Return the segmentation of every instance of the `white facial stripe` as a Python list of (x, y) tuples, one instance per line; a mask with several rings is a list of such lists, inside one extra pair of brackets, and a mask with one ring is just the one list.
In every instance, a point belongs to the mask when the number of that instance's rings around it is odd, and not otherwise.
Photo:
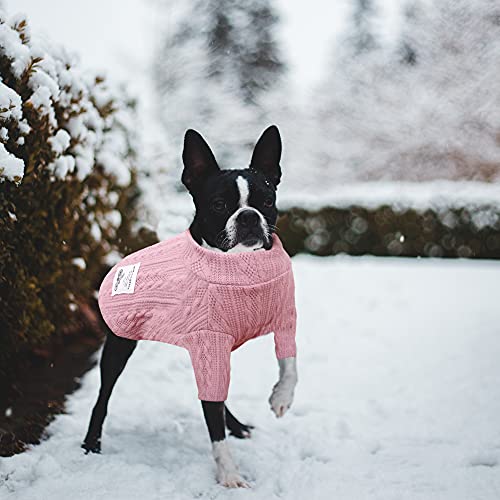
[(236, 182), (240, 195), (240, 200), (239, 204), (240, 208), (242, 208), (248, 206), (249, 189), (248, 180), (241, 176), (237, 176)]
[(254, 208), (248, 205), (249, 191), (249, 184), (247, 179), (242, 176), (238, 176), (236, 179), (236, 183), (239, 194), (239, 208), (228, 218), (225, 228), (226, 236), (234, 253), (238, 252), (252, 250), (254, 250), (258, 247), (246, 247), (243, 245), (235, 245), (236, 235), (236, 220), (239, 214), (244, 210), (251, 210), (258, 214), (260, 220), (260, 224), (267, 238), (270, 238), (269, 228), (267, 222), (261, 212)]

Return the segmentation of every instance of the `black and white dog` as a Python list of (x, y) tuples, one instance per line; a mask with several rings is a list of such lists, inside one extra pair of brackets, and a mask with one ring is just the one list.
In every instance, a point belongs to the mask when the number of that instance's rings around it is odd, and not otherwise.
[[(281, 178), (280, 160), (281, 156), (281, 140), (277, 127), (272, 126), (266, 129), (256, 144), (249, 168), (243, 169), (221, 170), (210, 148), (200, 134), (193, 130), (188, 130), (185, 135), (183, 157), (184, 167), (182, 181), (192, 196), (197, 211), (189, 230), (198, 244), (215, 251), (226, 252), (266, 251), (270, 250), (277, 217), (276, 190)], [(97, 402), (93, 410), (87, 434), (82, 445), (86, 452), (100, 453), (100, 441), (103, 423), (107, 412), (108, 401), (114, 386), (136, 346), (137, 341), (119, 337), (108, 331), (100, 363), (101, 377), (101, 386)], [(227, 446), (225, 427), (233, 435), (239, 438), (250, 438), (252, 426), (243, 424), (230, 412), (224, 402), (202, 401), (202, 407), (211, 440), (217, 468), (217, 480), (226, 487), (249, 487), (238, 472)], [(279, 380), (274, 386), (269, 401), (272, 410), (277, 417), (282, 417), (292, 403), (297, 377), (295, 358), (279, 359)]]

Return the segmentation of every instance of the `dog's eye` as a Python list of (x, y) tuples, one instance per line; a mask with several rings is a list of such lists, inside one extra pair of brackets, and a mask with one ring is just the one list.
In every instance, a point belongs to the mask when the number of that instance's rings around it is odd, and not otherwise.
[(220, 199), (218, 199), (213, 202), (212, 207), (215, 211), (219, 212), (223, 212), (226, 208), (226, 204), (224, 200)]
[(264, 206), (268, 208), (272, 207), (274, 203), (273, 199), (271, 198), (266, 198), (263, 203)]

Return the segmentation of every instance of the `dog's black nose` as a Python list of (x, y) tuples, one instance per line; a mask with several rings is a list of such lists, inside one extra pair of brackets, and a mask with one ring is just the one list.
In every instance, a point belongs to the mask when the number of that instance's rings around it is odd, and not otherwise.
[(243, 227), (247, 227), (249, 228), (254, 227), (258, 225), (260, 219), (258, 213), (254, 210), (244, 210), (240, 212), (237, 218), (237, 222), (241, 224)]

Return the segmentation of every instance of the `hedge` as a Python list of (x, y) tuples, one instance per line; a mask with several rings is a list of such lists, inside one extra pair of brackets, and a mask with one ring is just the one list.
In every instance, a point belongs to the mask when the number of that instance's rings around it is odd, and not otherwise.
[(490, 259), (500, 259), (500, 206), (486, 204), (478, 206), (418, 209), (412, 208), (396, 208), (390, 205), (383, 205), (379, 207), (365, 207), (358, 205), (338, 207), (331, 206), (313, 210), (296, 207), (291, 207), (281, 212), (278, 224), (278, 231), (288, 252), (293, 255), (300, 253), (309, 253), (322, 256), (344, 253), (354, 255), (370, 254), (380, 256), (485, 258)]
[(0, 10), (0, 313), (2, 325), (0, 329), (0, 365), (4, 370), (20, 353), (43, 348), (56, 338), (77, 328), (88, 306), (95, 301), (95, 290), (105, 270), (109, 254), (128, 253), (142, 245), (131, 229), (136, 221), (135, 205), (138, 195), (135, 168), (137, 147), (134, 132), (134, 103), (123, 90), (111, 90), (102, 77), (85, 74), (73, 58), (62, 49), (32, 39), (26, 19), (18, 16), (10, 19)]

